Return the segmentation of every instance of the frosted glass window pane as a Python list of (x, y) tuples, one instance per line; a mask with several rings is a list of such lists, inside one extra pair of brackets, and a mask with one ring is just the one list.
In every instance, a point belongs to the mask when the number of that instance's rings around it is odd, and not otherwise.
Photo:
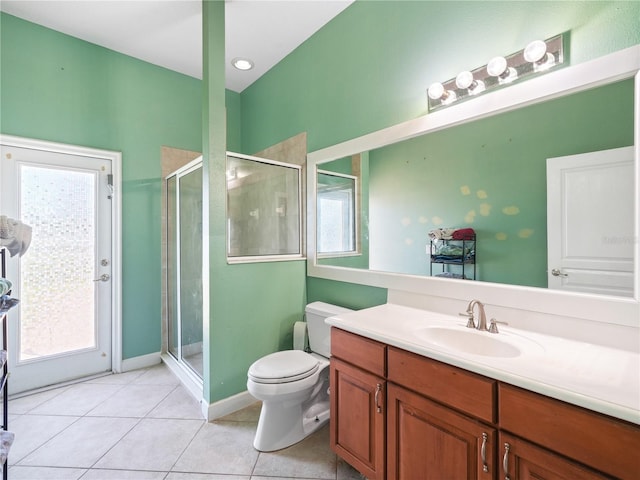
[(94, 278), (96, 242), (95, 198), (96, 180), (94, 173), (73, 170), (23, 165), (20, 169), (20, 198), (21, 220), (32, 226), (32, 241), (28, 253), (21, 260), (21, 312), (19, 360), (27, 360), (95, 347), (96, 343), (95, 310), (95, 287)]
[(300, 169), (293, 166), (271, 163), (267, 160), (256, 160), (228, 155), (227, 160), (227, 205), (228, 257), (244, 257), (290, 255), (301, 254), (300, 177)]
[(319, 220), (318, 225), (318, 253), (349, 251), (349, 247), (345, 245), (345, 240), (348, 241), (349, 237), (349, 232), (345, 230), (345, 205), (342, 200), (329, 198), (318, 198), (319, 204), (318, 210), (322, 214), (318, 215)]

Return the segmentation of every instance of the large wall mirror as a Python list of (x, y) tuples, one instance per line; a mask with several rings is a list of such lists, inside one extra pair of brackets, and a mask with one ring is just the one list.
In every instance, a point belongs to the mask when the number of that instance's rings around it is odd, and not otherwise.
[[(595, 297), (637, 305), (638, 275), (637, 215), (638, 195), (637, 181), (638, 83), (636, 74), (640, 61), (640, 47), (634, 47), (587, 63), (564, 69), (427, 116), (309, 154), (308, 180), (309, 204), (309, 275), (393, 288), (399, 278), (429, 277), (422, 284), (434, 288), (454, 280), (434, 278), (435, 272), (459, 273), (456, 265), (432, 268), (430, 235), (442, 228), (475, 230), (474, 261), (465, 275), (482, 283), (524, 287), (524, 291), (563, 289), (563, 299)], [(359, 183), (359, 210), (353, 214), (359, 226), (357, 255), (329, 255), (317, 252), (315, 239), (324, 233), (315, 221), (319, 180), (329, 173), (353, 174)], [(584, 262), (587, 252), (598, 257), (592, 262)]]

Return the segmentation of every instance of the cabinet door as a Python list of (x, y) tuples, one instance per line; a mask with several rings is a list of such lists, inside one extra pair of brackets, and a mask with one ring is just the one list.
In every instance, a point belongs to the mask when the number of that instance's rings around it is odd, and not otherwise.
[(385, 455), (385, 381), (379, 377), (332, 357), (330, 367), (331, 411), (330, 424), (331, 446), (336, 453), (370, 480), (384, 479)]
[(517, 437), (501, 432), (500, 437), (502, 470), (499, 477), (500, 480), (594, 480), (613, 479), (613, 477), (606, 476), (595, 472), (572, 461), (541, 448)]
[(388, 383), (388, 458), (387, 479), (392, 480), (492, 480), (496, 478), (495, 458), (496, 430), (488, 426), (396, 385)]

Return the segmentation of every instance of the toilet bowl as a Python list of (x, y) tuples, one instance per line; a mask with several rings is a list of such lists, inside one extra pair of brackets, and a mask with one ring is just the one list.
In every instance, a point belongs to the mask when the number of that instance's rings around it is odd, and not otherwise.
[(247, 388), (250, 394), (263, 402), (253, 447), (260, 451), (275, 451), (297, 443), (327, 423), (329, 419), (329, 377), (330, 327), (323, 322), (328, 317), (352, 310), (320, 302), (315, 302), (306, 306), (306, 323), (311, 353), (300, 350), (290, 350), (273, 353), (261, 358), (252, 364), (248, 372)]

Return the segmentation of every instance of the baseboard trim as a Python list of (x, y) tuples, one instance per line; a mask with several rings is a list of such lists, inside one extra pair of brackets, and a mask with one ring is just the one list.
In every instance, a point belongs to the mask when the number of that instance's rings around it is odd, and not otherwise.
[(246, 391), (244, 391), (229, 397), (223, 399), (211, 404), (207, 404), (203, 399), (202, 406), (202, 412), (207, 421), (212, 421), (220, 418), (254, 404), (257, 400)]
[(147, 368), (161, 363), (161, 357), (160, 352), (155, 352), (150, 354), (134, 357), (122, 360), (121, 367), (122, 373), (143, 368)]

